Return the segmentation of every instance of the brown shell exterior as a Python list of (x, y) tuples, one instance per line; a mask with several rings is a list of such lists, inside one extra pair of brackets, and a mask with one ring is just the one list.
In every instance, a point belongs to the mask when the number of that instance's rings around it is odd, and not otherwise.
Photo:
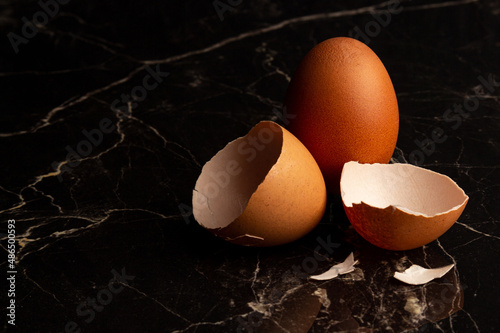
[(455, 209), (448, 212), (431, 217), (410, 214), (392, 206), (385, 208), (373, 207), (363, 202), (359, 204), (355, 204), (351, 207), (344, 206), (347, 217), (355, 229), (361, 236), (372, 244), (381, 248), (392, 250), (407, 250), (417, 248), (427, 244), (435, 240), (447, 231), (461, 215), (467, 203), (468, 198), (462, 205)]
[[(245, 210), (235, 221), (225, 228), (218, 230), (210, 230), (217, 235), (235, 244), (261, 247), (279, 245), (294, 241), (302, 237), (315, 228), (325, 213), (327, 199), (325, 182), (318, 166), (311, 154), (297, 138), (282, 127), (283, 137), (283, 145), (281, 154), (276, 163), (251, 197)], [(242, 236), (246, 234), (263, 238), (263, 240)]]
[(399, 115), (396, 95), (390, 77), (380, 59), (368, 46), (352, 38), (339, 37), (326, 40), (316, 46), (304, 57), (293, 76), (288, 89), (285, 101), (286, 111), (292, 118), (288, 128), (309, 150), (316, 160), (323, 173), (329, 192), (339, 193), (339, 183), (343, 164), (353, 160), (362, 163), (388, 163), (396, 146), (399, 126)]

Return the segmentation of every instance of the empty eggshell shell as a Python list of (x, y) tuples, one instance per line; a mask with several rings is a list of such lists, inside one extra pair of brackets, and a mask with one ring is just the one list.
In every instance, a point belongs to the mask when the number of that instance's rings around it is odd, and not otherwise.
[(344, 165), (340, 184), (342, 200), (347, 217), (357, 232), (370, 243), (382, 248), (392, 250), (405, 250), (417, 248), (433, 241), (447, 231), (461, 215), (468, 201), (468, 197), (464, 192), (453, 180), (446, 176), (432, 171), (409, 164), (361, 164), (357, 162), (349, 162)]
[(262, 121), (250, 130), (248, 134), (231, 142), (204, 165), (193, 192), (193, 214), (198, 223), (216, 235), (236, 244), (256, 246), (270, 246), (283, 244), (296, 240), (311, 231), (320, 222), (326, 207), (326, 188), (322, 174), (316, 162), (305, 146), (289, 132), (274, 122)]

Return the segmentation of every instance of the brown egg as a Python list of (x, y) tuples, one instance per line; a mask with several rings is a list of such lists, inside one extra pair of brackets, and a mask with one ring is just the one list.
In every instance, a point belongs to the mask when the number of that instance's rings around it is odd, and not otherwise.
[(399, 124), (398, 106), (395, 92), (389, 75), (377, 55), (366, 45), (352, 38), (339, 37), (326, 40), (316, 46), (305, 55), (294, 74), (287, 91), (285, 102), (286, 111), (292, 118), (288, 128), (309, 150), (322, 170), (329, 192), (339, 193), (339, 183), (341, 171), (344, 163), (353, 160), (365, 163), (388, 163), (396, 146)]
[(321, 220), (326, 208), (326, 189), (323, 177), (317, 163), (304, 145), (292, 134), (274, 122), (264, 121), (258, 124), (245, 136), (231, 142), (204, 165), (193, 192), (193, 214), (198, 223), (216, 235), (236, 244), (255, 246), (270, 246), (284, 244), (298, 239), (312, 230)]
[(344, 166), (340, 183), (342, 200), (347, 217), (357, 232), (370, 243), (382, 248), (392, 250), (405, 250), (417, 248), (435, 240), (448, 230), (460, 216), (468, 201), (468, 197), (458, 185), (447, 176), (409, 164), (360, 164), (356, 162), (348, 162)]

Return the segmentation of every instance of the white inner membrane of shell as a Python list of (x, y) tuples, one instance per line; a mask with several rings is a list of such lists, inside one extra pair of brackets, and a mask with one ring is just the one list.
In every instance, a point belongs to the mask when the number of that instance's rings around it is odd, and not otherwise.
[(229, 143), (204, 165), (193, 191), (193, 213), (196, 220), (204, 227), (210, 229), (217, 229), (226, 227), (243, 213), (252, 195), (263, 181), (271, 169), (276, 163), (281, 153), (283, 142), (283, 133), (281, 127), (275, 123), (264, 120), (252, 128), (248, 134)]
[(344, 165), (340, 183), (342, 200), (347, 207), (363, 202), (373, 207), (384, 208), (390, 207), (397, 208), (407, 213), (429, 217), (446, 213), (461, 206), (468, 198), (464, 191), (450, 178), (439, 173), (412, 165), (399, 163), (393, 164), (361, 164), (357, 162), (349, 162)]
[(455, 266), (452, 264), (443, 267), (428, 269), (414, 264), (403, 272), (395, 272), (394, 277), (399, 280), (408, 284), (417, 285), (424, 284), (438, 278), (442, 277)]

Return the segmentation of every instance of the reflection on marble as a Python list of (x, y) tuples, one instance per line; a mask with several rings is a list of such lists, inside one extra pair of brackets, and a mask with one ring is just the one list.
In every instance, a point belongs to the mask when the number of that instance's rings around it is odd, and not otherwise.
[[(1, 38), (0, 69), (0, 122), (2, 255), (7, 258), (7, 220), (15, 219), (16, 242), (15, 279), (16, 329), (20, 332), (402, 332), (494, 332), (500, 329), (496, 266), (499, 249), (500, 184), (499, 95), (500, 8), (498, 2), (469, 0), (447, 1), (400, 1), (402, 11), (391, 16), (391, 22), (370, 37), (369, 45), (384, 62), (397, 92), (401, 115), (400, 132), (393, 160), (411, 162), (411, 153), (420, 149), (424, 154), (423, 166), (452, 177), (471, 198), (460, 220), (436, 242), (412, 251), (391, 252), (372, 247), (349, 226), (338, 197), (330, 197), (327, 212), (317, 229), (295, 243), (273, 248), (258, 249), (234, 246), (216, 238), (195, 223), (189, 211), (192, 189), (203, 164), (229, 141), (244, 134), (261, 119), (284, 121), (278, 115), (287, 85), (301, 57), (318, 42), (333, 36), (351, 36), (367, 27), (394, 2), (329, 2), (243, 1), (220, 18), (212, 2), (116, 1), (60, 1), (59, 11), (16, 53), (7, 38)], [(31, 18), (42, 9), (37, 1), (7, 1), (0, 10), (0, 27), (5, 37), (10, 31), (22, 35), (23, 17)], [(444, 277), (421, 286), (408, 286), (391, 277), (412, 264), (433, 268), (453, 263), (455, 267)], [(308, 280), (307, 276), (321, 273), (342, 260), (352, 251), (359, 262), (355, 271), (329, 281)], [(447, 139), (434, 145), (433, 151), (425, 153), (417, 142), (432, 138), (433, 129), (440, 128)], [(464, 102), (476, 97), (479, 105), (467, 112)], [(11, 297), (2, 291), (0, 299), (5, 309)], [(8, 272), (10, 262), (2, 260), (0, 267)], [(154, 72), (167, 73), (154, 82)], [(494, 78), (486, 85), (479, 78)], [(327, 257), (321, 262), (315, 251)], [(13, 329), (6, 322), (0, 329)]]

